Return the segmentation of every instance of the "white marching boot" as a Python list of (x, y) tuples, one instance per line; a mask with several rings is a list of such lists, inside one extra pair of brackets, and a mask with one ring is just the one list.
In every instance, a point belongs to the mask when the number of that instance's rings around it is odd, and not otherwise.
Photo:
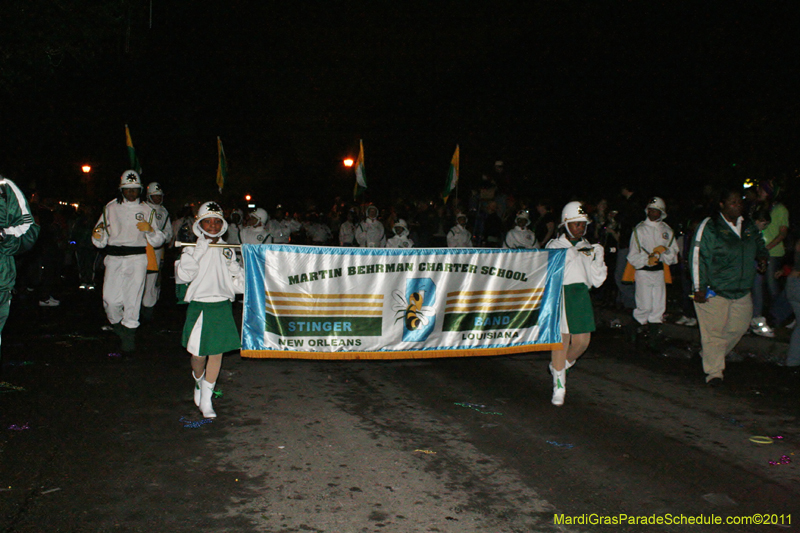
[(560, 406), (564, 404), (566, 390), (565, 386), (566, 382), (566, 368), (560, 371), (556, 371), (550, 363), (549, 368), (553, 377), (553, 395), (551, 401), (552, 404), (556, 406)]
[(213, 408), (212, 403), (213, 391), (216, 383), (210, 383), (203, 379), (201, 380), (201, 393), (200, 404), (199, 406), (204, 418), (216, 418), (216, 414)]
[(195, 382), (194, 395), (194, 402), (196, 406), (200, 407), (201, 393), (201, 383), (205, 375), (205, 370), (200, 377), (196, 377), (193, 371), (192, 372), (193, 378)]

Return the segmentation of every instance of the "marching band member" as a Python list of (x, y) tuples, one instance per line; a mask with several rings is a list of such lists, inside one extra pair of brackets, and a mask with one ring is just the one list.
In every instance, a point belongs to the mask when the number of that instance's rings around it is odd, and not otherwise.
[(355, 238), (359, 247), (374, 248), (382, 248), (386, 247), (386, 242), (385, 229), (382, 222), (378, 218), (379, 213), (378, 208), (374, 205), (369, 205), (366, 210), (366, 219), (356, 225), (355, 232)]
[(165, 234), (155, 226), (156, 220), (156, 211), (140, 199), (142, 188), (141, 179), (136, 171), (128, 170), (120, 177), (119, 196), (106, 204), (92, 234), (92, 243), (106, 252), (103, 289), (103, 299), (106, 315), (115, 333), (120, 337), (122, 352), (129, 353), (135, 351), (135, 334), (138, 327), (148, 261), (146, 248), (148, 244), (155, 248), (161, 247), (166, 241)]
[(142, 322), (149, 322), (153, 316), (153, 308), (156, 304), (160, 295), (160, 274), (163, 262), (166, 243), (170, 243), (173, 239), (172, 226), (168, 211), (163, 205), (164, 192), (159, 183), (151, 182), (147, 187), (147, 204), (155, 210), (155, 220), (153, 225), (165, 235), (165, 243), (154, 249), (157, 271), (147, 270), (144, 293), (140, 315)]
[(389, 248), (414, 248), (414, 242), (409, 237), (409, 233), (407, 223), (402, 219), (398, 219), (394, 226), (394, 236), (387, 240), (386, 247)]
[(241, 209), (235, 209), (231, 211), (229, 218), (230, 219), (226, 236), (226, 240), (231, 244), (241, 244), (240, 234), (242, 229), (243, 213)]
[(265, 225), (269, 217), (265, 209), (261, 208), (257, 208), (250, 213), (245, 227), (241, 229), (240, 235), (241, 243), (245, 244), (265, 244), (272, 243), (273, 240)]
[(505, 237), (503, 247), (505, 249), (534, 249), (539, 248), (539, 244), (536, 239), (535, 235), (528, 227), (530, 224), (530, 217), (527, 210), (521, 210), (516, 214), (515, 227), (508, 231)]
[(472, 240), (472, 234), (466, 227), (468, 219), (466, 214), (462, 213), (458, 213), (456, 216), (456, 225), (450, 229), (447, 235), (447, 246), (451, 248), (466, 248), (473, 247)]
[(199, 209), (193, 231), (198, 238), (195, 247), (184, 247), (180, 259), (175, 265), (176, 283), (189, 284), (184, 300), (189, 303), (182, 339), (182, 344), (192, 356), (191, 363), (193, 377), (195, 381), (194, 400), (205, 418), (216, 418), (212, 403), (213, 391), (218, 378), (224, 353), (241, 347), (239, 334), (233, 317), (232, 304), (236, 294), (244, 293), (244, 272), (237, 259), (233, 248), (209, 246), (213, 244), (226, 244), (222, 237), (228, 229), (222, 209), (216, 202), (205, 202)]
[(563, 296), (564, 302), (561, 326), (563, 349), (552, 351), (549, 368), (553, 377), (553, 395), (550, 403), (557, 406), (563, 405), (566, 392), (566, 372), (588, 348), (592, 332), (596, 330), (592, 305), (589, 293), (590, 287), (600, 287), (606, 278), (607, 268), (604, 262), (604, 248), (598, 244), (590, 244), (584, 237), (589, 218), (580, 202), (575, 201), (567, 204), (562, 211), (559, 237), (550, 241), (547, 245), (547, 249), (567, 249), (563, 278)]
[(669, 274), (669, 265), (677, 263), (679, 250), (671, 227), (663, 221), (667, 217), (665, 200), (654, 196), (645, 208), (647, 218), (636, 226), (632, 232), (627, 260), (635, 270), (635, 288), (636, 308), (633, 312), (633, 317), (641, 326), (648, 325), (649, 331), (649, 344), (652, 349), (657, 349), (661, 326), (667, 303), (665, 274)]

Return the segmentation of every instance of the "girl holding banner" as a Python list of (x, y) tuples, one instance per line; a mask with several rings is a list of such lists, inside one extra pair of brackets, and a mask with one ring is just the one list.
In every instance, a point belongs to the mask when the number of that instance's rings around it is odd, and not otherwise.
[(567, 203), (562, 211), (559, 237), (550, 241), (545, 248), (552, 249), (568, 248), (565, 262), (563, 281), (564, 290), (563, 294), (564, 302), (561, 325), (563, 348), (552, 352), (549, 368), (553, 378), (553, 393), (551, 404), (558, 406), (563, 405), (566, 392), (566, 372), (586, 350), (589, 345), (591, 333), (596, 330), (592, 305), (589, 293), (590, 287), (600, 287), (606, 279), (607, 268), (604, 262), (604, 248), (598, 244), (590, 244), (584, 237), (589, 219), (580, 201)]
[(184, 246), (180, 260), (175, 265), (176, 283), (189, 284), (184, 300), (189, 303), (181, 342), (192, 356), (191, 365), (195, 382), (194, 401), (205, 418), (216, 418), (212, 403), (213, 392), (221, 367), (223, 353), (241, 348), (240, 337), (233, 317), (232, 304), (236, 294), (244, 293), (244, 272), (236, 258), (235, 249), (222, 246), (209, 246), (226, 243), (221, 238), (228, 226), (220, 206), (215, 202), (206, 202), (199, 208), (193, 231), (198, 238), (196, 246)]

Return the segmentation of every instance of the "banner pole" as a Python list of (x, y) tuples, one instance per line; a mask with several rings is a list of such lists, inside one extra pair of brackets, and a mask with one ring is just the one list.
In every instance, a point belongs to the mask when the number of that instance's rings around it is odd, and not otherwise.
[[(237, 244), (227, 244), (213, 243), (208, 245), (210, 247), (233, 248), (241, 248), (241, 245)], [(184, 247), (189, 247), (196, 246), (196, 243), (184, 242), (180, 241), (176, 241), (173, 245), (177, 248)]]

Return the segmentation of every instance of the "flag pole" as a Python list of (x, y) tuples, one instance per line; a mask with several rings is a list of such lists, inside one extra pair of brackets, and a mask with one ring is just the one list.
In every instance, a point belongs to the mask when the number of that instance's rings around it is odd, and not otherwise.
[[(215, 243), (210, 243), (208, 247), (231, 248), (237, 248), (235, 249), (242, 248), (240, 244)], [(189, 242), (175, 241), (174, 247), (178, 248), (183, 247), (190, 247), (197, 246), (197, 244), (193, 242)]]

